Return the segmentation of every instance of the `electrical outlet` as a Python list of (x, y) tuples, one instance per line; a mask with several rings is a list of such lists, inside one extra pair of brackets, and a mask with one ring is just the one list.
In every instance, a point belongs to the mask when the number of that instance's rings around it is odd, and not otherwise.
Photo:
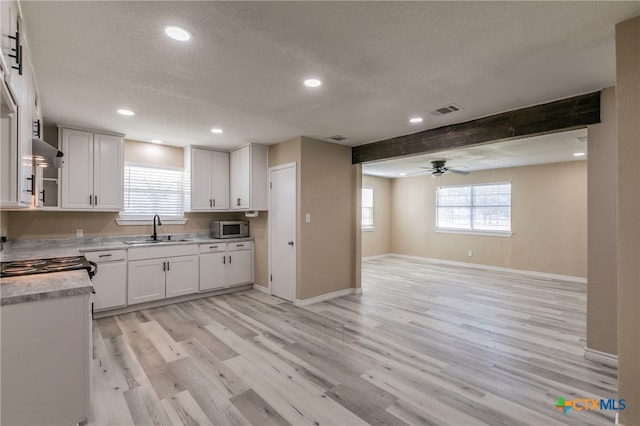
[(83, 236), (83, 229), (76, 229), (76, 238), (82, 238)]
[(468, 251), (468, 257), (472, 257), (473, 256), (473, 252), (470, 248)]

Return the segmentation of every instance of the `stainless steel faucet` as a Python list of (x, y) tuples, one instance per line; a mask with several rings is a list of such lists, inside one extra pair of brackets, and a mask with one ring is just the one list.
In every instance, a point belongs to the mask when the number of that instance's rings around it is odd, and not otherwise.
[(160, 218), (158, 214), (155, 214), (153, 218), (153, 231), (152, 238), (155, 242), (157, 240), (157, 236), (156, 219), (157, 217), (157, 226), (161, 226), (162, 224), (160, 220)]

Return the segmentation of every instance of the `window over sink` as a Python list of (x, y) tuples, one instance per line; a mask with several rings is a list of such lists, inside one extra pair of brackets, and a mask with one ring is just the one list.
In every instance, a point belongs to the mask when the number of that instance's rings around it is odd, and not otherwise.
[(151, 223), (154, 215), (158, 214), (164, 223), (179, 224), (187, 223), (184, 217), (184, 193), (183, 170), (178, 168), (147, 166), (126, 163), (124, 170), (124, 210), (120, 212), (120, 217), (116, 222), (121, 225), (137, 225)]

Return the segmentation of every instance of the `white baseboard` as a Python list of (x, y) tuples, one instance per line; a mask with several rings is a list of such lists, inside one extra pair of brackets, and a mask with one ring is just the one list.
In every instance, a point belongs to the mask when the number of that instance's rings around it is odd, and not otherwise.
[(447, 260), (417, 256), (392, 253), (384, 256), (388, 257), (392, 256), (409, 259), (425, 261), (431, 263), (470, 268), (482, 269), (489, 271), (494, 271), (512, 273), (538, 278), (558, 280), (583, 284), (588, 283), (586, 278), (564, 275), (525, 270), (495, 266), (480, 264)]
[(591, 361), (597, 362), (613, 367), (617, 368), (618, 364), (618, 359), (617, 355), (615, 355), (585, 347), (584, 354), (584, 358)]
[(267, 287), (262, 286), (254, 283), (253, 285), (253, 289), (267, 294), (270, 294), (270, 289)]
[(361, 260), (365, 261), (369, 260), (373, 260), (388, 257), (392, 255), (393, 254), (388, 253), (386, 254), (376, 255), (372, 256), (362, 257)]
[(333, 292), (310, 298), (306, 299), (296, 299), (295, 304), (297, 306), (306, 306), (321, 302), (335, 298), (342, 297), (353, 294), (362, 294), (362, 289), (350, 288), (340, 290)]

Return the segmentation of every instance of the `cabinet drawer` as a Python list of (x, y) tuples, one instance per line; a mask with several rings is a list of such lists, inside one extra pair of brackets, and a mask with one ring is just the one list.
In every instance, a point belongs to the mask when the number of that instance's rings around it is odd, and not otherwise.
[(226, 244), (224, 243), (209, 243), (207, 244), (200, 244), (199, 249), (199, 253), (203, 253), (224, 252), (226, 249)]
[(130, 260), (152, 259), (178, 256), (193, 255), (198, 254), (198, 246), (193, 244), (185, 245), (176, 244), (176, 245), (169, 244), (163, 246), (131, 248), (128, 251), (128, 259)]
[(252, 242), (250, 241), (245, 241), (241, 242), (238, 242), (228, 243), (228, 251), (249, 250), (252, 248)]
[(126, 260), (127, 258), (127, 254), (126, 250), (105, 250), (101, 251), (97, 251), (87, 252), (83, 255), (90, 261), (98, 263)]

